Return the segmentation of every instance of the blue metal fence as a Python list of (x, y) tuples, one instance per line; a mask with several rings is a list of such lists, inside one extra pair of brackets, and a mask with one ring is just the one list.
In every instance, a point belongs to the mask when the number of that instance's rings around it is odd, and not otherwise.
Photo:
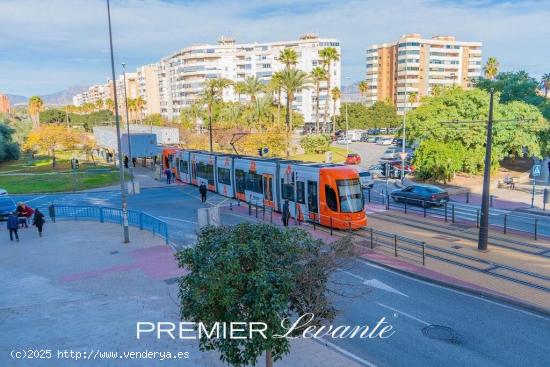
[[(78, 206), (54, 205), (55, 218), (65, 218), (77, 220), (96, 220), (102, 223), (105, 222), (114, 223), (122, 225), (123, 221), (122, 216), (122, 209), (96, 206)], [(167, 223), (155, 217), (145, 213), (131, 210), (128, 210), (128, 224), (143, 230), (147, 230), (165, 239), (167, 245), (169, 242), (168, 228)], [(41, 208), (45, 214), (49, 212), (49, 208)]]

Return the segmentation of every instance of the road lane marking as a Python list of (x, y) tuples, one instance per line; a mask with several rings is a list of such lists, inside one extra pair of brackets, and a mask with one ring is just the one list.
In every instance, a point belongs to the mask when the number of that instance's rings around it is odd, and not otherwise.
[[(376, 365), (350, 352), (330, 342), (323, 338), (322, 338), (317, 342), (324, 344), (329, 347), (336, 350), (344, 355), (349, 358), (368, 367), (377, 367)], [(316, 340), (318, 339), (313, 339)]]
[(423, 320), (409, 314), (405, 312), (399, 310), (395, 308), (391, 307), (379, 302), (377, 302), (378, 305), (382, 307), (390, 310), (407, 317), (412, 319), (427, 326), (431, 325), (431, 324)]
[(26, 202), (24, 203), (28, 203), (33, 201), (36, 200), (46, 197), (48, 195), (41, 195), (43, 196), (36, 197), (32, 199), (24, 201)]
[(407, 297), (409, 297), (409, 296), (378, 280), (373, 278), (374, 279), (367, 279), (342, 269), (339, 269), (339, 271), (349, 275), (357, 279), (361, 280), (363, 284), (368, 286), (371, 287), (377, 288), (382, 290), (400, 295)]
[(507, 309), (514, 310), (527, 315), (533, 316), (537, 318), (545, 320), (550, 322), (550, 318), (541, 315), (525, 310), (512, 306), (497, 302), (465, 292), (454, 289), (436, 284), (397, 272), (375, 264), (372, 264), (367, 261), (359, 259), (353, 259), (356, 261), (365, 265), (381, 270), (388, 272), (401, 277), (437, 288), (445, 290), (450, 292), (459, 294), (479, 300), (492, 304), (500, 306)]
[(197, 222), (188, 220), (181, 219), (177, 218), (161, 216), (157, 216), (160, 218), (170, 220), (184, 222), (193, 224), (197, 224)]

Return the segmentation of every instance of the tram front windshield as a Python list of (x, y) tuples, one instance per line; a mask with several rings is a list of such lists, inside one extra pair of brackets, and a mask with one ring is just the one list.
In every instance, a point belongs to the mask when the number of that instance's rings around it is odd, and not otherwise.
[(359, 179), (346, 179), (344, 180), (336, 180), (337, 184), (339, 197), (340, 201), (340, 211), (344, 213), (348, 213), (359, 212), (363, 210), (364, 206), (364, 199)]

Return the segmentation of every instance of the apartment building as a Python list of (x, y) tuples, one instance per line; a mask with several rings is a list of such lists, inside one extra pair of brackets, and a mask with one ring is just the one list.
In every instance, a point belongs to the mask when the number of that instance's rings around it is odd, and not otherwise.
[[(294, 67), (308, 73), (315, 67), (321, 65), (319, 51), (326, 47), (334, 47), (341, 53), (339, 40), (329, 38), (320, 38), (313, 34), (306, 34), (297, 40), (265, 43), (255, 43), (237, 44), (233, 38), (221, 37), (216, 44), (194, 45), (183, 49), (161, 60), (159, 67), (159, 89), (161, 112), (164, 116), (170, 119), (176, 117), (181, 110), (199, 99), (208, 80), (216, 78), (226, 78), (236, 82), (243, 81), (248, 77), (256, 77), (267, 84), (274, 73), (283, 69), (284, 65), (279, 61), (278, 57), (281, 51), (286, 48), (294, 49), (298, 55), (298, 64)], [(319, 115), (322, 122), (325, 112), (329, 121), (333, 110), (333, 101), (330, 97), (330, 89), (336, 87), (340, 88), (341, 74), (341, 66), (339, 60), (331, 65), (331, 85), (327, 88), (326, 82), (321, 85)], [(306, 123), (313, 123), (315, 119), (316, 94), (314, 88), (303, 89), (296, 94), (292, 108), (296, 111), (302, 113)], [(236, 101), (239, 97), (232, 88), (226, 88), (223, 97), (225, 101)], [(326, 98), (329, 98), (329, 111), (324, 111)], [(335, 107), (338, 114), (340, 101)]]
[(160, 113), (161, 108), (160, 97), (160, 84), (159, 80), (160, 64), (156, 62), (155, 64), (145, 65), (138, 68), (136, 73), (137, 75), (137, 82), (138, 94), (146, 103), (143, 111), (143, 115), (157, 114)]
[(76, 95), (72, 97), (73, 105), (77, 106), (81, 106), (85, 104), (96, 104), (100, 100), (104, 102), (108, 99), (113, 99), (113, 86), (111, 81), (106, 82), (108, 83), (102, 84), (92, 85), (85, 91)]
[[(398, 113), (402, 114), (407, 109), (417, 107), (421, 96), (431, 95), (435, 86), (445, 87), (458, 85), (466, 89), (471, 87), (474, 80), (480, 78), (482, 69), (481, 63), (482, 43), (457, 41), (454, 36), (436, 36), (426, 40), (419, 34), (408, 34), (402, 36), (399, 40), (385, 44), (376, 44), (369, 47), (366, 52), (366, 81), (370, 87), (366, 97), (367, 103), (371, 104), (377, 101), (390, 101), (396, 105)], [(410, 95), (414, 93), (416, 101), (412, 101)]]

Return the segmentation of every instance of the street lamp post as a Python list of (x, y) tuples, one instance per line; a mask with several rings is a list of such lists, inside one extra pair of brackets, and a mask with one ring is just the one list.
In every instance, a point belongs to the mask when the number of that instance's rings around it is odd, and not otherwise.
[(128, 102), (126, 82), (126, 70), (125, 68), (126, 64), (122, 62), (123, 74), (124, 90), (124, 94), (125, 104), (124, 102), (126, 118), (127, 133), (128, 155), (128, 159), (129, 163), (128, 165), (130, 176), (132, 187), (132, 193), (136, 194), (135, 193), (135, 188), (133, 172), (133, 162), (131, 146), (130, 127), (129, 128), (130, 123), (129, 119)]
[(406, 110), (407, 104), (407, 87), (405, 82), (404, 107), (403, 119), (402, 138), (402, 145), (401, 164), (402, 162), (401, 169), (401, 183), (404, 183), (405, 169), (405, 156), (406, 150), (405, 152), (406, 142), (406, 118), (407, 108)]
[[(346, 127), (345, 134), (346, 148), (348, 154), (349, 152), (349, 143), (348, 132), (349, 128), (348, 119), (348, 102), (346, 102), (345, 107), (345, 115)], [(350, 79), (350, 77), (345, 77), (345, 79), (349, 81)]]
[(478, 241), (478, 250), (485, 251), (487, 250), (488, 240), (488, 223), (489, 217), (490, 195), (490, 176), (491, 164), (492, 142), (493, 111), (493, 104), (494, 90), (490, 89), (490, 95), (489, 114), (487, 128), (486, 147), (485, 160), (483, 184), (483, 188), (481, 206), (481, 210)]
[(118, 104), (115, 79), (115, 68), (111, 25), (110, 6), (109, 0), (107, 0), (107, 8), (108, 20), (109, 36), (110, 50), (111, 66), (113, 85), (115, 116), (117, 139), (117, 143), (119, 159), (120, 183), (121, 192), (122, 212), (123, 229), (124, 243), (129, 243), (128, 215), (127, 208), (127, 199), (125, 190), (124, 169), (123, 169), (121, 144), (120, 133), (120, 124), (118, 110)]

